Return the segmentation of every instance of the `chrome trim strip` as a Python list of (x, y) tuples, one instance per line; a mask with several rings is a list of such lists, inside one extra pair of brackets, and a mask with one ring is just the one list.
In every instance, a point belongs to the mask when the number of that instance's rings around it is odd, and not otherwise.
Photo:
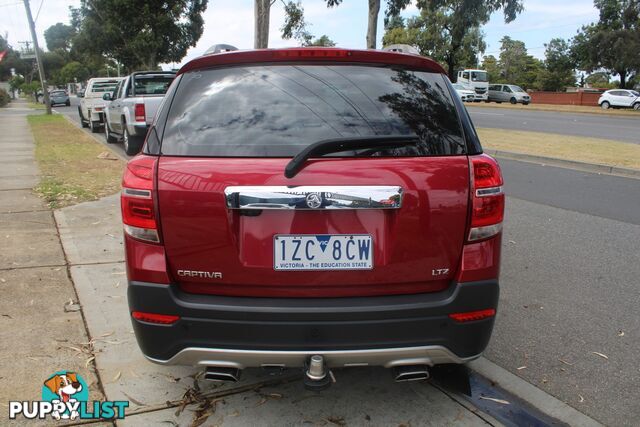
[(478, 358), (480, 354), (462, 359), (445, 347), (436, 345), (417, 347), (354, 350), (328, 351), (317, 350), (303, 351), (277, 351), (255, 350), (221, 349), (194, 347), (185, 348), (168, 360), (160, 360), (145, 356), (149, 360), (155, 363), (166, 365), (179, 365), (229, 367), (241, 369), (253, 367), (271, 366), (302, 367), (307, 359), (313, 355), (322, 355), (328, 367), (359, 366), (383, 366), (388, 368), (396, 366), (424, 364), (431, 366), (439, 364), (450, 363), (462, 364)]
[(398, 209), (402, 206), (403, 189), (398, 186), (230, 186), (225, 189), (226, 204), (229, 209), (253, 209), (257, 210), (266, 209), (297, 210), (346, 209)]
[(476, 191), (476, 196), (479, 197), (490, 196), (502, 194), (503, 191), (501, 186), (497, 186), (499, 187), (494, 187), (478, 189)]
[(149, 190), (134, 189), (128, 188), (122, 188), (122, 193), (127, 196), (148, 199), (152, 198), (151, 197), (151, 191)]

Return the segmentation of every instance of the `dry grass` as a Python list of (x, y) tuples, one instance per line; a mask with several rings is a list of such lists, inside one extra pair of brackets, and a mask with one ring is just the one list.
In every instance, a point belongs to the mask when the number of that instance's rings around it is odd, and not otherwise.
[(640, 144), (625, 143), (611, 140), (573, 136), (545, 133), (484, 128), (480, 128), (478, 131), (483, 147), (489, 149), (554, 158), (621, 167), (640, 169)]
[(36, 157), (42, 176), (41, 182), (35, 189), (54, 208), (66, 206), (96, 199), (119, 191), (124, 162), (111, 153), (92, 138), (72, 125), (60, 115), (32, 115), (28, 118), (36, 144)]
[(466, 103), (468, 108), (500, 108), (522, 110), (526, 111), (528, 110), (547, 111), (571, 113), (581, 113), (601, 115), (622, 116), (628, 116), (640, 118), (640, 112), (632, 109), (614, 109), (604, 110), (599, 107), (588, 106), (568, 105), (534, 104), (525, 105), (519, 104), (513, 105), (509, 103), (498, 104), (494, 102), (489, 103)]

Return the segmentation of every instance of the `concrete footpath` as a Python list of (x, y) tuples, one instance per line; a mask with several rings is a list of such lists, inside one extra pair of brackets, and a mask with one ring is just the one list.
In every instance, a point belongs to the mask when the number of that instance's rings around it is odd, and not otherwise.
[[(0, 287), (2, 294), (0, 304), (0, 425), (8, 423), (8, 400), (40, 400), (43, 383), (56, 371), (67, 370), (79, 373), (89, 385), (91, 397), (100, 400), (103, 396), (94, 367), (90, 360), (91, 347), (72, 282), (69, 277), (64, 252), (59, 240), (57, 229), (52, 213), (40, 198), (33, 194), (32, 189), (39, 181), (39, 173), (34, 158), (34, 145), (25, 115), (33, 112), (23, 103), (13, 101), (10, 108), (0, 108)], [(29, 421), (29, 425), (43, 424), (42, 421)]]

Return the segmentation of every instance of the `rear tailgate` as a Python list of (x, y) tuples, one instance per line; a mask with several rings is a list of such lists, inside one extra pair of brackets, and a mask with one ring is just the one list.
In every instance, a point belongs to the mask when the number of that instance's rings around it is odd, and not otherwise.
[[(465, 141), (446, 76), (428, 71), (362, 64), (298, 64), (238, 66), (189, 71), (181, 75), (164, 127), (157, 173), (158, 206), (164, 245), (171, 274), (184, 291), (225, 295), (315, 297), (380, 295), (437, 291), (448, 287), (458, 266), (467, 227), (470, 176)], [(332, 157), (308, 159), (299, 173), (289, 180), (283, 175), (290, 158), (312, 144), (329, 139), (342, 140), (357, 137), (372, 145), (356, 150), (345, 148), (339, 153), (325, 153)], [(340, 197), (343, 186), (366, 192), (374, 185), (401, 189), (402, 204), (394, 207), (394, 196), (380, 204), (371, 204), (367, 196), (353, 199), (343, 209), (329, 209), (323, 199)], [(250, 187), (259, 192), (282, 187), (269, 197), (269, 209), (239, 209), (228, 205), (224, 192), (230, 187)], [(385, 149), (375, 137), (413, 137), (414, 143)], [(299, 186), (309, 186), (307, 195), (294, 210), (287, 207), (286, 198), (299, 191)], [(348, 263), (357, 244), (359, 265)], [(323, 265), (310, 265), (311, 261), (336, 259)], [(402, 60), (417, 61), (413, 56), (401, 56)], [(258, 207), (264, 200), (254, 197)], [(235, 54), (220, 55), (228, 60)]]
[[(315, 161), (290, 181), (282, 176), (287, 159), (207, 159), (161, 157), (158, 170), (159, 209), (162, 220), (163, 238), (171, 272), (186, 291), (226, 295), (281, 296), (342, 296), (392, 294), (437, 291), (447, 286), (457, 267), (463, 244), (467, 217), (469, 170), (467, 156), (451, 157), (331, 160)], [(224, 191), (229, 186), (252, 186), (345, 185), (345, 175), (350, 186), (400, 186), (403, 191), (402, 207), (398, 209), (283, 210), (278, 209), (246, 212), (227, 208)], [(274, 239), (279, 235), (371, 235), (373, 248), (373, 268), (349, 271), (275, 271), (274, 266)]]

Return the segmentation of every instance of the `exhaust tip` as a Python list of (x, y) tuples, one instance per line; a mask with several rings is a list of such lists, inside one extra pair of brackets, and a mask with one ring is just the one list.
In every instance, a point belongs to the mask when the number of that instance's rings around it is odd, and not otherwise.
[(207, 367), (205, 373), (204, 378), (205, 380), (223, 382), (238, 382), (240, 378), (241, 373), (240, 369), (236, 368), (226, 367)]
[(407, 365), (405, 366), (398, 366), (393, 368), (392, 373), (393, 377), (396, 382), (419, 381), (426, 380), (430, 378), (430, 373), (428, 365)]

